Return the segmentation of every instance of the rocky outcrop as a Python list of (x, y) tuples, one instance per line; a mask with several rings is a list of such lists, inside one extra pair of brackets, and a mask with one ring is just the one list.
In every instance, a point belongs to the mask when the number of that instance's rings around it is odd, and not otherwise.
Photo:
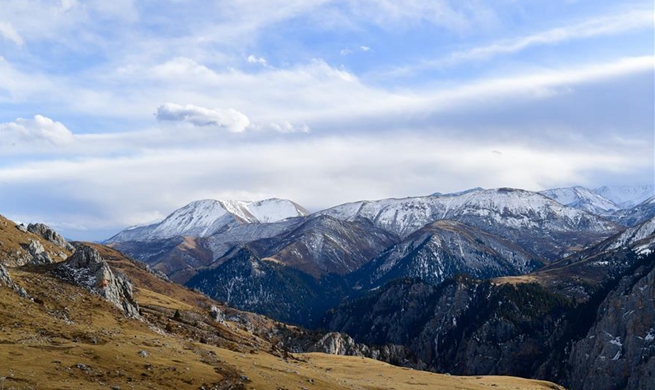
[(370, 356), (371, 352), (369, 347), (363, 344), (357, 344), (351, 337), (346, 334), (335, 332), (330, 332), (324, 336), (315, 344), (309, 348), (309, 352), (320, 352), (335, 355), (364, 356)]
[(25, 298), (29, 298), (28, 294), (23, 287), (20, 286), (15, 283), (10, 276), (6, 268), (0, 264), (0, 285), (4, 285), (8, 287), (13, 290), (21, 296)]
[(102, 297), (110, 302), (123, 311), (126, 316), (131, 317), (140, 318), (138, 303), (135, 301), (130, 281), (123, 275), (117, 272), (114, 272), (96, 250), (86, 245), (78, 245), (73, 255), (65, 262), (57, 264), (54, 270), (54, 274), (62, 279), (74, 284), (82, 287)]
[(355, 342), (352, 337), (344, 333), (335, 332), (331, 332), (326, 334), (314, 343), (306, 347), (302, 348), (302, 352), (317, 352), (335, 355), (340, 355), (364, 357), (370, 358), (394, 364), (423, 369), (426, 367), (418, 362), (405, 346), (390, 344), (379, 346), (368, 346), (364, 344)]
[(58, 233), (46, 225), (40, 223), (28, 224), (26, 231), (36, 235), (58, 246), (71, 252), (74, 251), (74, 247), (69, 243)]
[(37, 265), (49, 264), (54, 262), (45, 249), (42, 243), (36, 240), (32, 239), (26, 247), (26, 249), (31, 258), (28, 262), (28, 264)]
[(584, 390), (589, 389), (655, 389), (655, 270), (652, 264), (637, 269), (635, 273), (623, 277), (602, 303), (597, 312), (597, 318), (585, 338), (574, 344), (568, 362), (571, 369), (569, 384), (571, 388)]

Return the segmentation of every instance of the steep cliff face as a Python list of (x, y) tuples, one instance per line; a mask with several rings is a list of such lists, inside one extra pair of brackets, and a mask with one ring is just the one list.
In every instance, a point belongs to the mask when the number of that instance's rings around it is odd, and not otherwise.
[(333, 311), (327, 317), (326, 328), (352, 335), (356, 341), (374, 345), (388, 343), (403, 345), (423, 364), (431, 370), (467, 375), (512, 373), (516, 375), (532, 376), (554, 347), (551, 338), (571, 303), (567, 299), (548, 292), (536, 284), (527, 284), (516, 286), (508, 284), (498, 285), (461, 277), (436, 287), (418, 281), (406, 280), (391, 283), (380, 292)]
[(624, 276), (602, 302), (597, 312), (595, 321), (585, 338), (574, 344), (568, 361), (571, 370), (568, 382), (571, 388), (580, 389), (655, 389), (655, 262), (651, 259), (638, 268), (633, 274)]
[(568, 290), (561, 289), (536, 275), (483, 282), (461, 277), (436, 287), (414, 280), (396, 281), (363, 298), (343, 305), (327, 314), (324, 325), (328, 329), (349, 334), (355, 342), (370, 345), (389, 343), (405, 346), (409, 354), (430, 370), (468, 375), (513, 375), (553, 380), (576, 389), (652, 388), (655, 359), (655, 308), (655, 253), (644, 251), (640, 255), (623, 248), (596, 256), (587, 267), (613, 267), (611, 259), (616, 258), (616, 273), (593, 286), (575, 274), (569, 275), (570, 283), (587, 290), (587, 294), (571, 296)]

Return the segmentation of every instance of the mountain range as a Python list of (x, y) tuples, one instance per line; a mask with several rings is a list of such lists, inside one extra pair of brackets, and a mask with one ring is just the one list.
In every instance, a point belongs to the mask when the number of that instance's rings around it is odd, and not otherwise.
[[(52, 287), (55, 279), (103, 298), (126, 317), (147, 322), (169, 333), (229, 347), (208, 328), (204, 314), (227, 327), (257, 335), (257, 341), (240, 339), (255, 350), (275, 354), (315, 352), (366, 357), (423, 370), (462, 375), (512, 375), (552, 381), (579, 389), (655, 388), (655, 313), (648, 303), (655, 299), (655, 202), (652, 186), (593, 188), (574, 187), (535, 192), (509, 188), (489, 189), (476, 188), (458, 193), (349, 203), (312, 213), (290, 200), (272, 199), (255, 202), (204, 200), (190, 203), (159, 222), (128, 228), (102, 244), (70, 244), (45, 225), (15, 226), (9, 220), (0, 226), (2, 262), (0, 281), (16, 295), (45, 302), (55, 298), (29, 284), (37, 281)], [(57, 316), (68, 322), (73, 314), (63, 309)], [(170, 300), (184, 298), (195, 310)], [(233, 375), (231, 382), (247, 383)]]
[(174, 212), (162, 222), (135, 229), (131, 227), (108, 240), (107, 244), (145, 263), (176, 281), (244, 310), (254, 311), (285, 321), (311, 327), (318, 326), (325, 312), (339, 303), (400, 278), (416, 278), (437, 285), (459, 274), (466, 274), (480, 279), (528, 274), (567, 256), (573, 255), (624, 230), (628, 219), (634, 224), (655, 214), (648, 201), (631, 208), (622, 208), (598, 192), (626, 202), (637, 202), (648, 195), (647, 187), (604, 187), (595, 191), (576, 187), (537, 192), (506, 188), (490, 189), (475, 188), (457, 193), (348, 203), (310, 214), (292, 201), (274, 199), (255, 203), (268, 205), (254, 218), (246, 218), (231, 205), (239, 202), (211, 201), (194, 202)]

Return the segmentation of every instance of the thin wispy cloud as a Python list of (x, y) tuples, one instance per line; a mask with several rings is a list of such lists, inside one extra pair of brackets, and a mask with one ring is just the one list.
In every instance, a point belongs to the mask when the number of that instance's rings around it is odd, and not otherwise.
[(536, 46), (553, 45), (570, 41), (619, 34), (634, 30), (654, 28), (654, 14), (652, 9), (642, 8), (643, 9), (630, 10), (611, 15), (598, 17), (586, 20), (573, 24), (562, 26), (515, 38), (507, 39), (461, 51), (456, 51), (444, 57), (398, 68), (387, 73), (391, 75), (401, 75), (433, 68), (439, 68), (455, 66), (461, 63), (473, 61), (484, 61), (496, 56), (513, 54)]
[(0, 22), (0, 37), (10, 41), (18, 45), (23, 45), (24, 42), (22, 38), (14, 28), (12, 24), (7, 22)]

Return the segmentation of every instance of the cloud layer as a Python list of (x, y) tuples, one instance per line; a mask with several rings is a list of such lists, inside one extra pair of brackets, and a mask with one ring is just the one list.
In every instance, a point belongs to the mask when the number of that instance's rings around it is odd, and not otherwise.
[(0, 193), (1, 213), (21, 220), (53, 222), (72, 238), (101, 239), (130, 224), (153, 220), (196, 198), (238, 198), (289, 197), (314, 210), (350, 200), (454, 191), (474, 187), (516, 186), (534, 190), (569, 185), (633, 184), (654, 181), (654, 104), (653, 2), (576, 1), (384, 0), (287, 0), (219, 2), (200, 1), (3, 0), (0, 10)]

